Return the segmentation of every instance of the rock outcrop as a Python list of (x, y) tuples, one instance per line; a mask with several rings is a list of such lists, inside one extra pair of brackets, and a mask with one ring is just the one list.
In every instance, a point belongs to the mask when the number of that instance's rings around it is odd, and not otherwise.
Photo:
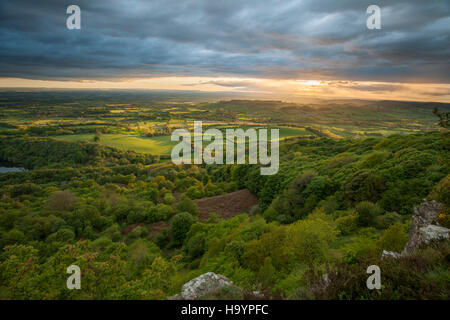
[(420, 230), (421, 237), (424, 243), (427, 244), (434, 240), (437, 240), (449, 238), (450, 230), (450, 229), (441, 226), (433, 225), (429, 225), (426, 227), (420, 228), (419, 232)]
[(395, 258), (395, 259), (400, 257), (401, 255), (400, 253), (392, 251), (389, 251), (383, 250), (382, 254), (382, 258), (385, 258), (390, 257)]
[(426, 201), (414, 209), (414, 214), (412, 218), (412, 223), (409, 235), (409, 239), (401, 255), (409, 255), (419, 248), (424, 243), (428, 243), (433, 240), (442, 238), (442, 230), (438, 233), (434, 232), (434, 226), (438, 226), (441, 228), (446, 229), (447, 228), (440, 227), (438, 221), (438, 217), (443, 205), (433, 200), (431, 201)]
[(387, 251), (383, 251), (382, 257), (384, 258), (389, 257), (396, 258), (409, 255), (419, 248), (424, 244), (428, 244), (435, 240), (445, 239), (450, 237), (450, 229), (440, 226), (438, 222), (438, 218), (443, 205), (433, 200), (424, 202), (419, 206), (414, 209), (414, 214), (412, 218), (412, 223), (409, 235), (409, 239), (405, 247), (401, 253)]
[(186, 283), (182, 286), (182, 290), (180, 294), (171, 297), (168, 299), (175, 300), (194, 300), (206, 296), (226, 287), (234, 287), (233, 282), (226, 277), (222, 275), (213, 273), (212, 271), (207, 273), (203, 274), (198, 277), (193, 279)]

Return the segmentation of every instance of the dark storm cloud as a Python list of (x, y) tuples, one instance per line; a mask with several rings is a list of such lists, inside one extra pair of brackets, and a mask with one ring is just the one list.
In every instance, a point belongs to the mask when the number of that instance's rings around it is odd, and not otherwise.
[[(0, 3), (0, 76), (39, 79), (94, 79), (124, 77), (143, 77), (167, 75), (204, 76), (233, 76), (306, 79), (349, 79), (353, 80), (449, 82), (450, 78), (450, 1), (433, 1), (400, 0), (394, 1), (376, 1), (382, 9), (382, 30), (367, 30), (366, 25), (366, 9), (373, 1), (349, 0), (298, 0), (294, 1), (256, 0), (130, 0), (65, 2), (56, 0), (36, 1), (18, 0)], [(66, 30), (66, 7), (71, 4), (80, 5), (82, 12), (82, 30)]]

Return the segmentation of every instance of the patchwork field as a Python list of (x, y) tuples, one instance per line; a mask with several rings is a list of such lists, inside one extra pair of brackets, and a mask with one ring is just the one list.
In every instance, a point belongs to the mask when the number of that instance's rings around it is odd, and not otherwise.
[[(171, 141), (169, 136), (143, 137), (138, 135), (116, 134), (103, 134), (99, 142), (104, 145), (117, 148), (123, 150), (129, 150), (142, 153), (149, 153), (159, 155), (170, 154), (171, 148), (177, 143)], [(95, 134), (76, 134), (72, 135), (51, 136), (54, 137), (52, 138), (70, 141), (81, 141), (94, 142)]]
[[(123, 150), (129, 150), (142, 153), (148, 153), (158, 155), (167, 155), (171, 153), (171, 149), (179, 142), (173, 142), (170, 135), (146, 137), (136, 134), (102, 134), (99, 143), (103, 144), (103, 145), (117, 148)], [(280, 140), (291, 137), (295, 137), (307, 135), (313, 135), (313, 133), (301, 128), (297, 128), (281, 127), (279, 132)], [(52, 138), (69, 141), (81, 141), (94, 142), (96, 134), (92, 133), (86, 134), (76, 134), (51, 136)], [(257, 129), (264, 128), (260, 126), (253, 126), (253, 128)], [(244, 131), (251, 126), (243, 127)], [(229, 126), (229, 128), (234, 128), (233, 126)], [(222, 127), (218, 126), (218, 128), (226, 128)]]

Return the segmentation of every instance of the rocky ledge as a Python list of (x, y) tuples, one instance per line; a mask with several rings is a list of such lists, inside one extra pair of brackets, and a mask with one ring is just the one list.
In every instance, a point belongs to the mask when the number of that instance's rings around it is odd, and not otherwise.
[(424, 244), (428, 244), (433, 241), (450, 238), (450, 229), (440, 226), (438, 220), (439, 215), (443, 206), (442, 204), (433, 200), (424, 202), (419, 206), (414, 209), (414, 214), (412, 218), (412, 223), (409, 235), (409, 239), (405, 247), (401, 253), (387, 251), (383, 251), (382, 258), (391, 257), (396, 258), (409, 255), (419, 248)]

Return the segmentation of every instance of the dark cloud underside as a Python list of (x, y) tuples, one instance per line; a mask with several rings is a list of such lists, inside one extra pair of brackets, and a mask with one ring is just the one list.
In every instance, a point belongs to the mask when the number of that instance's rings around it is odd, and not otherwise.
[[(366, 25), (366, 8), (373, 2), (357, 0), (299, 0), (295, 1), (255, 0), (130, 0), (65, 2), (60, 0), (34, 1), (17, 1), (0, 2), (0, 76), (39, 79), (69, 80), (126, 77), (147, 77), (167, 75), (204, 76), (230, 76), (301, 79), (338, 79), (411, 82), (450, 82), (450, 1), (419, 1), (414, 0), (376, 1), (382, 8), (382, 30), (367, 30)], [(80, 5), (82, 12), (82, 30), (66, 30), (66, 7), (71, 4)]]

